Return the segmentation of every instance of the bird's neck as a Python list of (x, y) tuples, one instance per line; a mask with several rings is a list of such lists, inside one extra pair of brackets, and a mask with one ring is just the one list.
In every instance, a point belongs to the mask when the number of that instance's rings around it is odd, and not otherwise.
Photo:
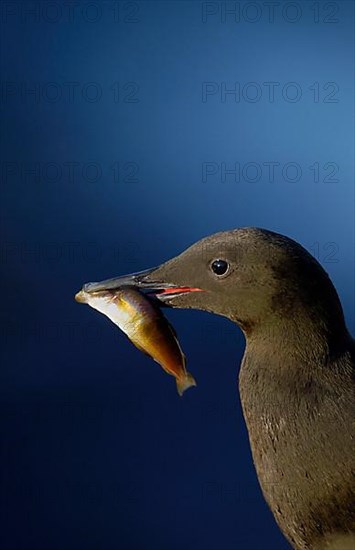
[(325, 365), (337, 359), (347, 348), (351, 339), (345, 323), (343, 312), (340, 303), (330, 308), (321, 310), (317, 307), (307, 307), (300, 303), (295, 303), (294, 308), (286, 312), (280, 311), (278, 315), (273, 312), (261, 322), (243, 328), (246, 337), (248, 354), (257, 353), (258, 357), (268, 357), (268, 363), (274, 356), (278, 363), (295, 365), (299, 362), (307, 364), (315, 363), (319, 366)]

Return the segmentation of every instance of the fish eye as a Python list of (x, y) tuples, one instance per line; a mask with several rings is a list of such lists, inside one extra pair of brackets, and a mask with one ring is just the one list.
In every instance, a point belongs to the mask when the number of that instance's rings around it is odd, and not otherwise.
[(211, 264), (211, 268), (214, 273), (218, 276), (221, 276), (226, 275), (229, 269), (229, 264), (226, 260), (220, 259), (215, 259)]

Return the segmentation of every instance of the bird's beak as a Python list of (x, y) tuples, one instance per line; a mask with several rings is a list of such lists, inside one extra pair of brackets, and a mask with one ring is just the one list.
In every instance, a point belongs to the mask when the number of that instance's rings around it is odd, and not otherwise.
[(188, 286), (180, 286), (171, 282), (162, 281), (154, 274), (159, 271), (161, 266), (142, 271), (105, 280), (100, 282), (92, 282), (84, 284), (82, 291), (88, 294), (105, 291), (113, 291), (119, 288), (126, 287), (134, 287), (150, 296), (159, 300), (163, 306), (165, 297), (171, 298), (175, 295), (202, 291), (202, 289)]

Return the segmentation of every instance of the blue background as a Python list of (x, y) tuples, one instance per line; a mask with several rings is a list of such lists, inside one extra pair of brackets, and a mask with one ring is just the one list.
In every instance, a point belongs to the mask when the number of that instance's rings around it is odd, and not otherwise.
[[(2, 162), (1, 166), (2, 362), (0, 373), (1, 423), (1, 550), (132, 550), (230, 550), (284, 550), (288, 547), (261, 495), (252, 462), (236, 384), (244, 343), (240, 330), (225, 319), (195, 311), (167, 311), (176, 329), (199, 387), (178, 398), (173, 380), (129, 343), (106, 318), (74, 302), (73, 295), (84, 283), (157, 265), (207, 234), (240, 226), (260, 226), (291, 236), (313, 251), (330, 274), (340, 294), (349, 328), (354, 334), (354, 182), (353, 171), (354, 23), (353, 2), (296, 2), (296, 7), (277, 6), (272, 17), (263, 3), (143, 2), (78, 2), (70, 14), (64, 2), (3, 2), (1, 16), (1, 66)], [(274, 179), (268, 177), (267, 162), (277, 162)], [(239, 162), (242, 176), (223, 173)], [(276, 82), (273, 102), (264, 82)], [(223, 94), (239, 84), (242, 95)], [(240, 19), (224, 10), (240, 7)], [(319, 163), (319, 182), (315, 176), (315, 163)]]

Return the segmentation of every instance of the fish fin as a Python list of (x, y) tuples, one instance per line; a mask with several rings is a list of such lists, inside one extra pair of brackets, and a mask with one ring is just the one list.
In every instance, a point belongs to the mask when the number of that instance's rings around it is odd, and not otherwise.
[(175, 338), (177, 339), (177, 333), (175, 329), (172, 325), (169, 320), (164, 317), (164, 319), (170, 330)]
[(182, 396), (185, 391), (186, 390), (191, 387), (196, 386), (197, 384), (194, 378), (190, 373), (186, 372), (185, 376), (176, 380), (177, 390), (179, 395)]
[[(180, 352), (183, 363), (184, 368), (185, 370), (186, 364), (186, 356), (183, 351), (181, 347), (180, 343), (178, 339), (177, 333), (175, 329), (168, 320), (166, 320), (167, 322), (168, 327), (171, 332), (178, 347)], [(196, 384), (197, 383), (193, 384), (196, 385)]]

